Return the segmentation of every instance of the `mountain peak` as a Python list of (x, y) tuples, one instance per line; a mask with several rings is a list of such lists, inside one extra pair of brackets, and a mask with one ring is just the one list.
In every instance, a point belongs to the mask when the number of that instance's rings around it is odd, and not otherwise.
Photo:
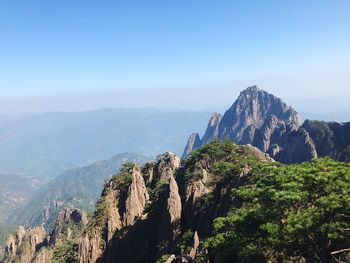
[[(258, 148), (262, 151), (270, 154), (279, 161), (290, 162), (295, 159), (284, 157), (281, 153), (286, 146), (285, 138), (293, 131), (297, 131), (301, 125), (299, 115), (292, 107), (288, 105), (279, 98), (261, 89), (255, 85), (247, 88), (242, 91), (236, 100), (223, 116), (214, 114), (210, 120), (205, 133), (199, 144), (197, 139), (191, 138), (191, 148), (186, 147), (185, 155), (195, 148), (214, 140), (219, 140), (228, 139), (239, 144), (250, 144)], [(299, 134), (298, 140), (304, 145), (302, 142), (308, 141), (308, 138)], [(314, 157), (314, 151), (308, 149), (304, 151), (310, 153), (307, 158), (310, 159)], [(280, 152), (275, 149), (275, 145), (280, 145)], [(196, 141), (196, 147), (193, 146)]]
[(260, 91), (263, 91), (256, 85), (252, 85), (254, 86), (251, 86), (242, 91), (241, 93), (256, 93)]

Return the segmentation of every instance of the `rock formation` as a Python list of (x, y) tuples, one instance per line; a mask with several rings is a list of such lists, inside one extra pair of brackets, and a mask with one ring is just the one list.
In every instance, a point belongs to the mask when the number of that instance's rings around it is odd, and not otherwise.
[(289, 106), (280, 99), (254, 86), (241, 92), (238, 98), (222, 117), (219, 113), (214, 113), (209, 122), (205, 133), (201, 140), (197, 133), (192, 134), (188, 141), (183, 154), (183, 159), (187, 157), (192, 151), (214, 140), (222, 140), (227, 139), (239, 144), (250, 144), (258, 148), (263, 152), (267, 153), (274, 159), (283, 163), (299, 163), (320, 157), (329, 156), (337, 160), (349, 160), (350, 158), (346, 150), (350, 143), (350, 124), (330, 123), (306, 120), (302, 126), (299, 115), (293, 108)]
[[(238, 187), (245, 186), (249, 189), (253, 187), (251, 178), (261, 175), (255, 172), (261, 172), (264, 166), (273, 170), (279, 166), (268, 154), (251, 145), (236, 145), (229, 141), (215, 141), (205, 145), (193, 153), (181, 164), (179, 159), (174, 153), (168, 152), (158, 156), (157, 160), (141, 168), (135, 164), (126, 164), (119, 173), (106, 183), (93, 215), (87, 224), (86, 214), (79, 210), (63, 210), (58, 216), (54, 230), (48, 237), (44, 232), (40, 235), (36, 234), (36, 238), (26, 238), (29, 232), (21, 227), (16, 236), (12, 236), (8, 242), (6, 258), (5, 262), (11, 262), (15, 259), (25, 259), (25, 262), (49, 263), (62, 258), (67, 262), (94, 263), (108, 263), (119, 262), (123, 263), (190, 262), (200, 262), (205, 258), (212, 262), (232, 262), (236, 255), (221, 254), (207, 247), (206, 242), (215, 233), (214, 224), (216, 219), (225, 217), (242, 205), (242, 199), (233, 194)], [(300, 144), (311, 144), (312, 140), (304, 128), (291, 131), (284, 145), (298, 148)], [(32, 248), (23, 252), (22, 248), (23, 244), (31, 244)], [(274, 147), (276, 156), (286, 153)], [(77, 232), (78, 226), (83, 226), (83, 230)], [(36, 229), (33, 233), (39, 233)], [(293, 158), (289, 156), (282, 158)]]
[(131, 167), (125, 167), (125, 177), (120, 176), (115, 178), (115, 180), (111, 180), (105, 188), (98, 204), (101, 207), (94, 213), (99, 215), (99, 219), (91, 223), (81, 240), (79, 246), (79, 262), (83, 263), (98, 262), (102, 258), (104, 251), (114, 236), (115, 232), (125, 227), (131, 226), (137, 218), (141, 217), (149, 198), (145, 183), (139, 167), (133, 164)]
[(314, 145), (316, 150), (319, 157), (329, 156), (337, 160), (350, 162), (350, 155), (348, 149), (350, 149), (350, 122), (346, 123), (327, 122), (306, 120), (303, 124), (302, 127), (309, 135)]
[(212, 141), (218, 139), (219, 135), (219, 124), (220, 124), (223, 117), (221, 114), (214, 112), (208, 123), (206, 131), (202, 139), (202, 143), (207, 143)]
[(157, 164), (156, 164), (154, 172), (154, 181), (156, 182), (160, 181), (167, 182), (173, 177), (176, 171), (180, 166), (181, 161), (180, 160), (178, 156), (177, 157), (175, 153), (169, 152), (167, 152), (162, 155), (158, 156)]
[(193, 133), (189, 138), (186, 145), (184, 152), (182, 156), (182, 159), (185, 159), (191, 152), (195, 150), (201, 146), (201, 141), (200, 137), (198, 133)]
[[(68, 243), (74, 244), (77, 238), (81, 234), (80, 232), (87, 222), (87, 217), (86, 213), (78, 209), (64, 208), (59, 214), (56, 221), (54, 230), (48, 236), (43, 226), (32, 228), (27, 230), (23, 227), (20, 227), (15, 234), (9, 237), (6, 245), (3, 263), (11, 262), (36, 263), (50, 263), (55, 255), (63, 262), (64, 258), (59, 253), (62, 248)], [(74, 251), (71, 251), (74, 258)]]
[(37, 251), (37, 246), (43, 245), (46, 240), (46, 233), (44, 228), (41, 226), (26, 230), (24, 227), (20, 227), (14, 235), (10, 235), (6, 243), (4, 263), (9, 262), (15, 262), (17, 261), (25, 263), (29, 263), (33, 260), (34, 255)]

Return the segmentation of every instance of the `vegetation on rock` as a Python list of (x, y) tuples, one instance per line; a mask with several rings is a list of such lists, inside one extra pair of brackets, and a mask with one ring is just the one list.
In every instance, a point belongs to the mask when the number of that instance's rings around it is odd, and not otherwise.
[(233, 207), (227, 216), (214, 219), (214, 232), (212, 237), (208, 238), (207, 247), (216, 253), (228, 253), (240, 260), (257, 261), (283, 261), (329, 262), (335, 259), (344, 259), (345, 254), (339, 252), (350, 247), (350, 213), (349, 209), (350, 197), (350, 164), (335, 162), (327, 158), (296, 165), (288, 165), (265, 163), (256, 165), (248, 179), (245, 185), (231, 191), (233, 196), (242, 200), (242, 205), (238, 207)]
[[(79, 248), (75, 240), (66, 240), (56, 245), (51, 262), (61, 262), (62, 257), (67, 262), (73, 262), (78, 258), (81, 263), (102, 262), (114, 262), (118, 259), (122, 262), (170, 262), (174, 260), (183, 262), (314, 262), (349, 261), (350, 241), (350, 211), (348, 207), (350, 200), (350, 164), (334, 161), (329, 158), (318, 159), (310, 162), (289, 165), (276, 162), (267, 155), (252, 146), (238, 146), (227, 140), (219, 142), (214, 141), (192, 152), (179, 168), (178, 157), (170, 153), (160, 156), (155, 163), (149, 163), (141, 169), (136, 164), (128, 163), (123, 166), (120, 173), (107, 182), (91, 219), (80, 237)], [(68, 234), (63, 227), (60, 232)]]

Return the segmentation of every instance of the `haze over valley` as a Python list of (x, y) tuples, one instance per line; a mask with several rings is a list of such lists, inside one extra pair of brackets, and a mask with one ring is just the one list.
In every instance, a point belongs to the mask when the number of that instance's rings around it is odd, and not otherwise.
[(276, 0), (222, 1), (81, 1), (24, 1), (2, 0), (0, 7), (0, 263), (199, 263), (350, 262), (350, 2), (345, 0), (332, 1), (280, 1)]

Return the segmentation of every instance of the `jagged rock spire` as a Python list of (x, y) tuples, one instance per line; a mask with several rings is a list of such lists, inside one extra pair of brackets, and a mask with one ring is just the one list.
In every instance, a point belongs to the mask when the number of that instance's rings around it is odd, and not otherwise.
[[(299, 114), (290, 106), (289, 106), (279, 98), (255, 86), (251, 86), (240, 92), (239, 96), (236, 100), (223, 116), (217, 113), (213, 114), (209, 122), (205, 134), (201, 140), (197, 134), (192, 134), (187, 143), (183, 156), (185, 159), (189, 153), (203, 145), (215, 140), (229, 139), (238, 144), (250, 144), (269, 154), (279, 161), (289, 163), (301, 160), (298, 156), (300, 151), (303, 157), (302, 160), (306, 161), (318, 156), (308, 136), (299, 130), (301, 124)], [(298, 141), (299, 149), (292, 152), (285, 153), (286, 149), (292, 146), (287, 144), (292, 141), (287, 137), (293, 134), (293, 141)]]

